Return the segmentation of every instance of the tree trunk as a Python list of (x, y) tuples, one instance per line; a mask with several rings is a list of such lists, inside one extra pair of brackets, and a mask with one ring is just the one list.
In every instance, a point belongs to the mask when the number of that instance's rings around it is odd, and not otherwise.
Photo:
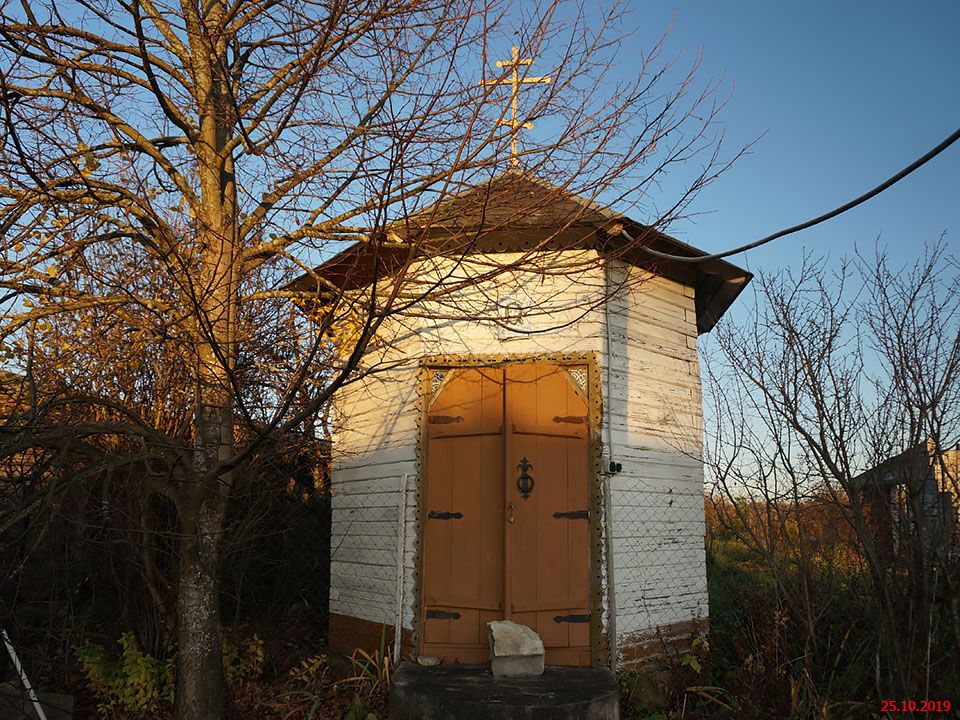
[[(200, 402), (196, 422), (196, 465), (193, 478), (189, 481), (188, 500), (182, 519), (177, 599), (178, 623), (178, 652), (176, 698), (176, 717), (180, 720), (217, 720), (224, 715), (225, 693), (222, 659), (222, 637), (219, 601), (219, 562), (226, 510), (232, 484), (232, 471), (225, 471), (213, 477), (209, 472), (219, 460), (227, 459), (233, 452), (232, 406), (229, 394), (222, 385), (217, 387), (201, 381)], [(201, 363), (201, 376), (222, 375), (222, 365)]]
[(200, 5), (183, 2), (184, 17), (195, 63), (192, 70), (199, 111), (197, 141), (193, 147), (196, 156), (201, 203), (195, 214), (202, 242), (196, 295), (200, 322), (196, 328), (198, 385), (195, 442), (195, 473), (192, 487), (187, 490), (186, 512), (181, 510), (183, 534), (178, 595), (179, 653), (176, 705), (176, 720), (218, 720), (224, 716), (225, 694), (219, 602), (219, 556), (233, 471), (220, 464), (234, 456), (234, 426), (235, 395), (231, 377), (237, 352), (235, 330), (238, 289), (238, 205), (233, 159), (227, 145), (235, 130), (233, 103), (225, 89), (229, 33), (224, 29), (227, 16), (225, 0), (211, 0)]
[[(217, 720), (223, 716), (225, 695), (222, 655), (222, 638), (219, 601), (219, 562), (228, 500), (231, 492), (233, 471), (225, 469), (217, 470), (217, 464), (230, 458), (234, 450), (233, 405), (225, 368), (210, 344), (204, 344), (198, 354), (199, 366), (198, 407), (196, 418), (195, 458), (193, 475), (184, 483), (181, 513), (181, 533), (177, 601), (179, 658), (177, 664), (176, 717), (180, 720)], [(212, 324), (225, 349), (230, 347), (228, 325), (221, 320)], [(211, 293), (211, 297), (224, 301), (219, 309), (230, 305), (229, 285)]]
[(181, 719), (214, 720), (222, 716), (225, 698), (222, 658), (222, 638), (219, 608), (219, 580), (217, 572), (217, 562), (221, 522), (202, 510), (198, 515), (194, 537), (185, 538), (181, 546), (178, 592), (178, 653), (176, 695), (176, 717)]
[(233, 470), (222, 464), (234, 455), (234, 399), (230, 378), (235, 355), (233, 324), (236, 296), (234, 267), (235, 248), (226, 219), (236, 216), (219, 205), (211, 209), (206, 224), (215, 230), (207, 233), (206, 251), (203, 258), (200, 311), (208, 330), (197, 330), (201, 340), (197, 353), (198, 405), (195, 422), (194, 476), (185, 485), (181, 510), (182, 532), (178, 594), (179, 659), (177, 669), (176, 716), (178, 720), (218, 720), (223, 717), (225, 696), (219, 599), (219, 560), (227, 506), (232, 486)]
[(232, 486), (233, 471), (217, 465), (234, 454), (233, 401), (229, 383), (229, 371), (220, 358), (227, 354), (227, 365), (232, 363), (231, 325), (229, 319), (233, 299), (231, 282), (220, 280), (230, 273), (219, 273), (208, 286), (214, 288), (209, 294), (213, 312), (208, 312), (217, 346), (202, 344), (198, 353), (198, 408), (196, 416), (195, 460), (193, 477), (185, 484), (181, 515), (182, 532), (177, 602), (179, 659), (177, 665), (176, 716), (178, 720), (218, 720), (223, 717), (225, 694), (222, 660), (222, 638), (219, 602), (219, 562), (227, 505)]

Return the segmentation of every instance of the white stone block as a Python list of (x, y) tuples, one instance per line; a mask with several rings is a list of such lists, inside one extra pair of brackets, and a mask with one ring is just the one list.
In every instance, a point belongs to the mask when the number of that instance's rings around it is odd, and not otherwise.
[(488, 621), (488, 637), (491, 655), (491, 669), (494, 675), (502, 677), (531, 676), (542, 675), (544, 671), (544, 645), (538, 634), (532, 629), (524, 625), (510, 621)]

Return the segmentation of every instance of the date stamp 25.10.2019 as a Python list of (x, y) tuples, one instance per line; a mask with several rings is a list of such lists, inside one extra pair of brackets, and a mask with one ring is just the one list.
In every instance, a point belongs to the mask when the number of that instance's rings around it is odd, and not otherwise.
[(886, 699), (881, 701), (881, 712), (893, 714), (896, 713), (949, 713), (953, 707), (951, 700), (937, 700), (931, 699), (909, 700), (900, 700)]

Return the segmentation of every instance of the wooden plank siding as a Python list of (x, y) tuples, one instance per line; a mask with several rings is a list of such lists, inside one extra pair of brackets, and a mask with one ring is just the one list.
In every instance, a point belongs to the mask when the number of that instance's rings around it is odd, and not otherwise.
[[(388, 368), (343, 387), (336, 395), (332, 482), (331, 612), (389, 625), (395, 622), (398, 489), (401, 476), (408, 474), (406, 540), (404, 559), (404, 629), (414, 627), (416, 456), (418, 426), (417, 380), (420, 357), (446, 355), (505, 355), (528, 356), (596, 352), (603, 371), (604, 443), (609, 425), (613, 443), (603, 454), (623, 464), (623, 471), (611, 479), (614, 530), (611, 542), (617, 586), (618, 636), (627, 644), (632, 636), (707, 614), (701, 450), (702, 414), (693, 289), (610, 260), (615, 281), (628, 277), (633, 287), (615, 297), (606, 308), (591, 308), (604, 296), (604, 270), (599, 267), (571, 274), (508, 273), (497, 281), (498, 290), (486, 285), (463, 289), (445, 299), (424, 303), (383, 331), (392, 335), (385, 349), (365, 358), (366, 367)], [(541, 311), (524, 318), (525, 334), (506, 334), (497, 324), (474, 317), (493, 314), (498, 297), (525, 293)], [(491, 268), (480, 256), (472, 256), (470, 264), (456, 268), (448, 258), (429, 258), (418, 269), (425, 285), (446, 276), (451, 283)], [(610, 327), (611, 353), (605, 356), (607, 321)], [(510, 262), (511, 256), (499, 254), (496, 263)]]
[(652, 277), (622, 263), (611, 263), (610, 276), (614, 285), (626, 281), (629, 288), (610, 300), (607, 310), (611, 342), (609, 358), (603, 354), (604, 374), (605, 421), (610, 425), (612, 443), (604, 430), (608, 457), (622, 464), (622, 471), (611, 478), (612, 538), (607, 538), (613, 552), (616, 592), (618, 644), (622, 661), (638, 655), (636, 638), (653, 638), (658, 630), (671, 628), (694, 618), (707, 618), (707, 596), (704, 545), (702, 438), (702, 405), (698, 359), (696, 318), (693, 289), (660, 277)]

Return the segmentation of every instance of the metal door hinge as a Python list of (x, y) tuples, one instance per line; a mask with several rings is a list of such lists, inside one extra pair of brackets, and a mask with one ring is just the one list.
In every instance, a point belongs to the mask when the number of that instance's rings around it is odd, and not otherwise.
[(438, 511), (430, 511), (428, 514), (428, 519), (448, 520), (453, 519), (462, 519), (464, 515), (460, 512)]
[(558, 615), (553, 618), (556, 623), (589, 623), (592, 615), (588, 613), (585, 614)]
[(590, 510), (576, 510), (578, 511), (557, 512), (553, 514), (553, 517), (557, 519), (565, 519), (574, 520), (581, 519), (590, 520)]

